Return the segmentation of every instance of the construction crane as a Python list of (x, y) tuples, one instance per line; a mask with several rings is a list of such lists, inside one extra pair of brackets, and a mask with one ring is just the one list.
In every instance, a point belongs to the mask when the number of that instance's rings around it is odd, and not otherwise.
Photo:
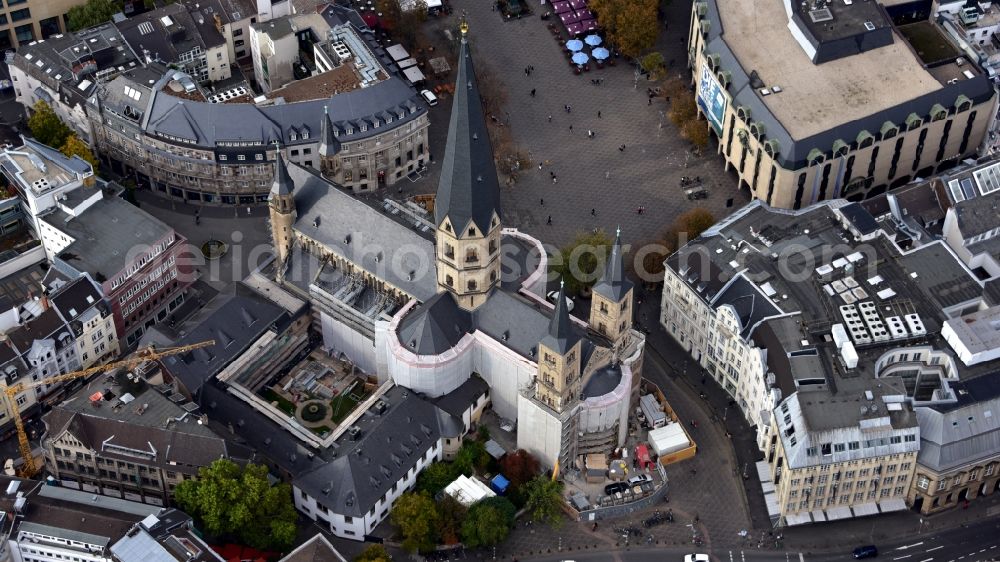
[(16, 395), (26, 390), (51, 384), (89, 376), (93, 374), (121, 368), (129, 370), (147, 361), (151, 361), (214, 345), (214, 339), (183, 346), (158, 349), (148, 347), (138, 351), (127, 359), (89, 368), (28, 382), (19, 382), (11, 386), (3, 385), (0, 389), (6, 397), (15, 423), (18, 439), (19, 448), (24, 464), (20, 471), (19, 477), (32, 478), (38, 471), (17, 403)]

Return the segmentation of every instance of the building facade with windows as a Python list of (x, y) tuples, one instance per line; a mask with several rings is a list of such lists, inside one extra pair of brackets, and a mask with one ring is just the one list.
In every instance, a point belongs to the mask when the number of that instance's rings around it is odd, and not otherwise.
[(100, 189), (83, 188), (58, 201), (55, 207), (39, 219), (41, 239), (53, 268), (71, 279), (85, 274), (99, 284), (102, 296), (109, 302), (122, 349), (133, 348), (146, 329), (164, 320), (183, 303), (186, 290), (192, 281), (188, 264), (178, 257), (187, 249), (186, 240), (167, 225), (121, 198), (122, 190), (112, 184)]
[[(209, 428), (195, 405), (173, 396), (170, 385), (155, 385), (140, 376), (138, 381), (128, 380), (123, 372), (116, 373), (112, 386), (108, 387), (106, 376), (99, 377), (79, 391), (74, 398), (57, 405), (42, 418), (46, 428), (42, 441), (47, 469), (64, 487), (161, 506), (167, 506), (177, 483), (197, 477), (199, 469), (218, 459), (231, 457), (229, 444)], [(246, 454), (237, 453), (240, 458), (246, 458)]]
[(921, 446), (912, 487), (908, 493), (908, 501), (915, 511), (925, 514), (935, 513), (962, 505), (977, 498), (991, 495), (1000, 489), (1000, 429), (994, 413), (1000, 405), (1000, 388), (992, 381), (983, 378), (967, 383), (953, 385), (958, 397), (957, 403), (918, 409), (917, 414), (921, 429)]
[[(778, 208), (800, 209), (818, 201), (843, 198), (858, 201), (950, 167), (979, 150), (996, 110), (997, 100), (990, 77), (980, 68), (978, 59), (970, 56), (931, 20), (904, 23), (912, 14), (899, 14), (878, 2), (749, 4), (733, 0), (704, 0), (693, 3), (689, 27), (688, 62), (693, 74), (699, 115), (718, 139), (718, 151), (750, 195)], [(945, 52), (923, 55), (922, 39), (940, 44)]]
[[(663, 327), (690, 353), (692, 360), (728, 392), (757, 435), (757, 443), (767, 457), (759, 465), (774, 523), (792, 525), (880, 513), (905, 508), (904, 500), (915, 501), (910, 482), (928, 439), (948, 444), (953, 437), (930, 436), (922, 441), (923, 416), (950, 410), (967, 401), (963, 388), (988, 382), (997, 365), (995, 330), (987, 329), (1000, 299), (940, 236), (943, 213), (908, 188), (905, 193), (865, 202), (866, 206), (841, 200), (825, 202), (797, 211), (773, 209), (757, 200), (716, 224), (667, 259), (661, 316)], [(976, 459), (992, 455), (992, 441), (968, 439), (949, 448)], [(965, 360), (968, 350), (975, 350), (977, 360)]]

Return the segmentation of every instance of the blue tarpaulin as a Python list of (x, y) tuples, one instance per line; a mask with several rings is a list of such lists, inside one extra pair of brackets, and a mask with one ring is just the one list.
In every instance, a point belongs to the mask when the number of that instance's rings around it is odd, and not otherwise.
[(493, 490), (500, 494), (505, 493), (510, 484), (509, 480), (502, 475), (498, 474), (491, 481), (490, 485)]

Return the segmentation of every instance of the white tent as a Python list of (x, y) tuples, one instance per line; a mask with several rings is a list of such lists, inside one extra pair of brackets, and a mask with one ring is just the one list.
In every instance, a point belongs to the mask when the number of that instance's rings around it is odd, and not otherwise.
[(690, 445), (687, 435), (679, 423), (673, 422), (663, 427), (650, 431), (648, 435), (648, 439), (654, 451), (657, 456), (663, 456), (684, 449)]
[(426, 79), (425, 77), (418, 67), (412, 65), (411, 67), (403, 69), (403, 74), (411, 83), (416, 84)]
[(444, 492), (455, 499), (460, 503), (467, 507), (483, 499), (496, 496), (496, 494), (484, 483), (476, 479), (462, 475), (447, 486), (444, 490)]

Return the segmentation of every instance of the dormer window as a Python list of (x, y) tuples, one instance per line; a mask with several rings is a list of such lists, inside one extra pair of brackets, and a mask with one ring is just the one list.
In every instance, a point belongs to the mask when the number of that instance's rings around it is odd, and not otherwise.
[(289, 135), (289, 140), (291, 141), (295, 141), (298, 139), (298, 135), (294, 132), (290, 132)]

